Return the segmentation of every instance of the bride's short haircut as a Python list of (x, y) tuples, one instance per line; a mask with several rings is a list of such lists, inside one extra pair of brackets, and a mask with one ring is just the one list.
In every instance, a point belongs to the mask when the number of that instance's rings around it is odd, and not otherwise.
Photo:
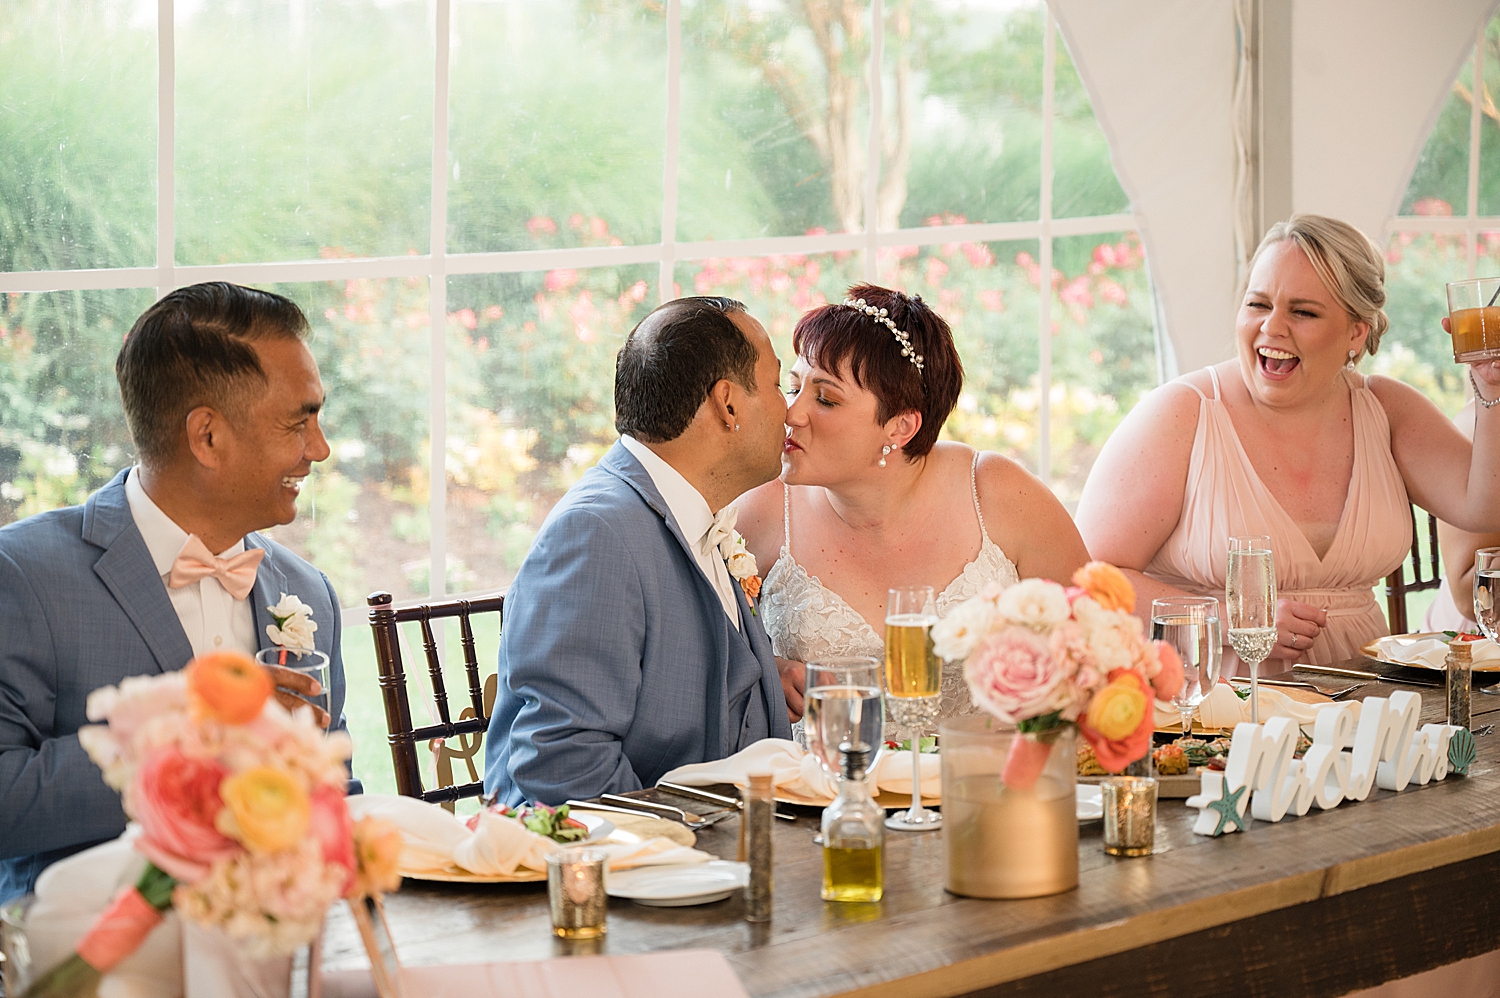
[(857, 385), (875, 394), (877, 402), (876, 420), (881, 423), (910, 410), (922, 415), (921, 427), (902, 450), (909, 462), (928, 454), (959, 399), (965, 373), (948, 324), (919, 297), (872, 285), (851, 286), (846, 297), (884, 310), (898, 329), (907, 334), (916, 352), (922, 356), (923, 367), (920, 371), (902, 352), (902, 345), (885, 325), (856, 308), (839, 304), (821, 306), (804, 313), (793, 331), (793, 348), (799, 357), (841, 378), (851, 375)]

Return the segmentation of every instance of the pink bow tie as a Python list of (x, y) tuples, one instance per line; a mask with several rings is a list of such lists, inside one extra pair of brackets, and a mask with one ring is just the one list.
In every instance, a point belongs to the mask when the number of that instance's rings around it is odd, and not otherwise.
[(225, 589), (237, 600), (244, 600), (250, 593), (255, 583), (258, 567), (265, 554), (264, 549), (250, 549), (228, 558), (217, 558), (196, 535), (190, 534), (171, 568), (167, 585), (174, 590), (209, 577), (217, 578)]

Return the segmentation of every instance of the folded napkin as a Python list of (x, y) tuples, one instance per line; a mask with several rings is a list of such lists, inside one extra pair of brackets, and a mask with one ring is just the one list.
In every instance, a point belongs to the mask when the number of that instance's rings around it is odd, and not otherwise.
[[(1195, 721), (1207, 729), (1232, 728), (1236, 723), (1251, 721), (1251, 706), (1248, 699), (1241, 700), (1229, 684), (1220, 682), (1200, 704), (1195, 714)], [(1358, 720), (1359, 701), (1310, 704), (1294, 700), (1273, 687), (1261, 686), (1259, 692), (1262, 721), (1278, 716), (1295, 718), (1306, 733), (1311, 734), (1319, 710), (1332, 706), (1347, 706), (1353, 709)], [(1173, 703), (1157, 701), (1155, 705), (1155, 725), (1159, 728), (1180, 728), (1181, 714)]]
[[(349, 810), (355, 820), (370, 814), (388, 820), (402, 830), (404, 847), (398, 864), (403, 875), (446, 874), (455, 868), (482, 876), (516, 876), (525, 872), (546, 873), (546, 856), (560, 846), (551, 840), (527, 830), (520, 822), (484, 810), (471, 832), (464, 820), (439, 807), (408, 796), (365, 794), (347, 798)], [(707, 862), (715, 857), (705, 852), (677, 845), (666, 838), (657, 837), (633, 843), (592, 843), (607, 854), (610, 869)]]
[[(80, 940), (121, 887), (137, 882), (146, 861), (131, 845), (140, 828), (132, 824), (122, 836), (54, 863), (41, 874), (35, 888), (36, 899), (26, 916), (26, 935), (35, 967), (46, 971), (71, 956)], [(163, 922), (148, 935), (141, 947), (102, 979), (98, 992), (99, 998), (177, 998), (183, 994), (181, 936), (177, 915), (168, 911)]]
[[(1378, 639), (1375, 643), (1379, 652), (1392, 661), (1400, 663), (1440, 670), (1444, 670), (1449, 649), (1446, 639), (1436, 638), (1415, 639), (1401, 636), (1391, 636)], [(1500, 667), (1500, 646), (1486, 637), (1469, 643), (1474, 666), (1490, 668)]]
[[(723, 760), (680, 767), (661, 777), (665, 781), (694, 786), (722, 783), (746, 785), (750, 774), (771, 772), (774, 787), (792, 796), (833, 799), (837, 793), (837, 782), (824, 770), (816, 756), (793, 741), (781, 739), (763, 739)], [(912, 762), (908, 751), (885, 751), (878, 760), (873, 780), (876, 789), (910, 795)], [(922, 796), (936, 798), (941, 794), (940, 756), (935, 753), (920, 754)]]

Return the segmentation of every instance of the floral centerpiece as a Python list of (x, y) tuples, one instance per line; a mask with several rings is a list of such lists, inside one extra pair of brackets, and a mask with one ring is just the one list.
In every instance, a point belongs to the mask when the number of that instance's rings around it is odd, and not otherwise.
[(89, 993), (102, 976), (138, 948), (170, 907), (183, 919), (221, 932), (254, 958), (290, 954), (315, 936), (332, 901), (375, 895), (400, 883), (395, 867), (403, 843), (399, 831), (389, 823), (369, 818), (353, 823), (345, 802), (347, 735), (323, 733), (308, 711), (287, 712), (274, 698), (270, 675), (242, 654), (214, 653), (196, 659), (180, 672), (130, 678), (89, 695), (87, 717), (101, 723), (80, 729), (79, 740), (111, 786), (120, 791), (125, 812), (141, 829), (133, 845), (149, 860), (136, 885), (124, 888), (77, 946), (77, 953), (37, 981), (25, 994), (29, 997)]
[(1153, 699), (1170, 699), (1182, 682), (1181, 663), (1173, 647), (1145, 638), (1143, 622), (1134, 615), (1135, 590), (1117, 567), (1093, 561), (1076, 572), (1069, 587), (1044, 579), (1027, 579), (1005, 589), (993, 585), (959, 606), (933, 627), (934, 653), (948, 661), (961, 661), (975, 705), (1022, 734), (1012, 742), (1003, 777), (1006, 786), (1025, 790), (1034, 784), (1059, 733), (1074, 725), (1087, 741), (1106, 770), (1117, 772), (1148, 754), (1154, 722)]

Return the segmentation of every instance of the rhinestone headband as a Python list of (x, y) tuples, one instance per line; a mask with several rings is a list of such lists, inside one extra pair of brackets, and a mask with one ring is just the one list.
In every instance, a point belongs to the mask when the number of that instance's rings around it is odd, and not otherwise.
[(856, 309), (869, 316), (889, 329), (901, 346), (902, 355), (910, 360), (920, 374), (923, 370), (924, 362), (923, 357), (914, 350), (907, 333), (899, 329), (888, 316), (886, 309), (868, 305), (864, 299), (852, 299), (846, 298), (841, 305)]

